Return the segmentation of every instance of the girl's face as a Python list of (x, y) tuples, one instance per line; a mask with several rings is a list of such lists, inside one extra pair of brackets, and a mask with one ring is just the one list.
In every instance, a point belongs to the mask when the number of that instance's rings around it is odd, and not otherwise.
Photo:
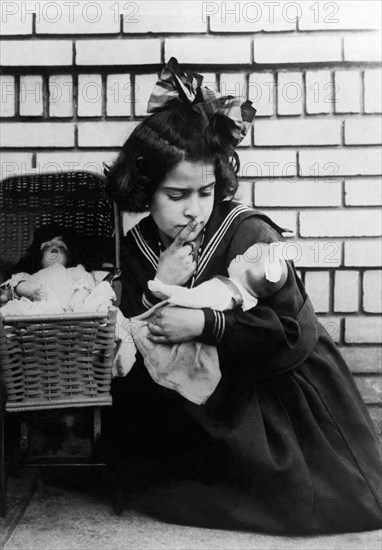
[(68, 260), (69, 255), (67, 246), (62, 239), (62, 237), (57, 236), (59, 237), (55, 237), (49, 241), (42, 243), (40, 248), (42, 257), (41, 264), (43, 268), (49, 267), (54, 264), (60, 264), (65, 266)]
[(188, 240), (194, 241), (208, 221), (214, 205), (214, 195), (215, 179), (213, 164), (193, 161), (180, 161), (173, 169), (168, 172), (154, 193), (150, 207), (151, 214), (160, 232), (172, 241), (191, 220), (195, 220), (199, 222), (196, 228), (191, 234)]

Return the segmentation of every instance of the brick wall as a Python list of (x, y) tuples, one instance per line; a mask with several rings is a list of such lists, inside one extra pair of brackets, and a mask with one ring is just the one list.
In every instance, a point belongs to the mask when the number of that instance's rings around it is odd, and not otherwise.
[(146, 113), (147, 100), (162, 64), (173, 55), (205, 76), (206, 84), (224, 93), (249, 95), (258, 111), (253, 131), (240, 146), (241, 165), (239, 199), (268, 213), (277, 223), (294, 231), (296, 263), (321, 320), (344, 353), (377, 426), (381, 424), (381, 207), (381, 50), (379, 26), (381, 18), (380, 1), (292, 2), (204, 2), (195, 1), (84, 2), (1, 2), (1, 25), (2, 33), (1, 54), (3, 69), (0, 79), (1, 101), (1, 178), (24, 172), (87, 169), (101, 172), (102, 162), (110, 162), (127, 136)]

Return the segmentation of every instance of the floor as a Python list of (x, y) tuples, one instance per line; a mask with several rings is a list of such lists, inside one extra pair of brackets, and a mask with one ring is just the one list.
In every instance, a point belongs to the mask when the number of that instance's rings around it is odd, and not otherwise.
[[(377, 531), (320, 537), (278, 537), (249, 532), (236, 532), (188, 527), (164, 523), (129, 509), (124, 510), (119, 516), (113, 511), (109, 494), (110, 481), (105, 468), (25, 468), (15, 468), (7, 483), (7, 513), (5, 518), (0, 518), (0, 550), (157, 550), (161, 549), (172, 550), (245, 550), (249, 549), (274, 550), (348, 550), (382, 550), (382, 531)], [(89, 435), (92, 422), (83, 412), (56, 411), (50, 415), (37, 413), (28, 416), (28, 452), (32, 458), (42, 454), (46, 457), (78, 457), (89, 456), (91, 449)], [(11, 414), (7, 420), (16, 423), (7, 425), (8, 448), (15, 452), (19, 447), (19, 421)], [(9, 460), (10, 465), (15, 462), (13, 455)]]
[(10, 477), (7, 493), (7, 516), (0, 519), (0, 549), (9, 550), (117, 550), (157, 550), (161, 549), (174, 550), (214, 549), (231, 550), (262, 549), (267, 550), (328, 550), (332, 549), (345, 550), (382, 550), (382, 531), (378, 531), (321, 537), (278, 537), (252, 533), (194, 528), (167, 524), (135, 512), (125, 510), (119, 517), (114, 513), (109, 500), (95, 488), (79, 489), (75, 484), (71, 487), (55, 479), (55, 483), (45, 474), (36, 469), (25, 468), (19, 471), (18, 478)]

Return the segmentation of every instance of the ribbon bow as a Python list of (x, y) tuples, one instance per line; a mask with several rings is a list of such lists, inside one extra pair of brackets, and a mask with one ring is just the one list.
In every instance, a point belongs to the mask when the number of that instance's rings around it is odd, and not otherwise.
[(194, 110), (200, 112), (207, 127), (215, 115), (221, 115), (230, 120), (232, 124), (227, 124), (227, 128), (231, 134), (235, 146), (239, 144), (246, 135), (255, 116), (257, 110), (252, 106), (252, 102), (242, 97), (224, 96), (215, 93), (207, 87), (202, 86), (203, 76), (185, 69), (181, 69), (176, 59), (172, 57), (163, 69), (149, 99), (147, 112), (152, 113), (163, 110), (175, 99), (183, 103), (188, 103), (192, 105)]

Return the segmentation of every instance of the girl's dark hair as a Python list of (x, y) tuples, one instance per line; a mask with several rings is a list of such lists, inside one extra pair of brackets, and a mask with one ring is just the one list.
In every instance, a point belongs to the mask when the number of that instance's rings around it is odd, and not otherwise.
[(49, 241), (55, 237), (61, 236), (68, 248), (68, 261), (65, 267), (72, 267), (76, 266), (80, 263), (87, 267), (84, 263), (83, 254), (82, 238), (74, 231), (70, 229), (62, 227), (56, 224), (44, 225), (37, 229), (34, 234), (32, 243), (15, 267), (15, 272), (26, 272), (32, 274), (38, 271), (42, 268), (41, 264), (42, 256), (41, 247), (42, 243)]
[(154, 113), (137, 126), (124, 144), (118, 157), (107, 173), (110, 194), (122, 210), (133, 212), (143, 212), (148, 210), (153, 195), (166, 174), (182, 160), (213, 163), (216, 181), (215, 202), (234, 196), (238, 186), (237, 175), (239, 168), (239, 160), (232, 143), (232, 138), (228, 128), (229, 121), (220, 115), (215, 115), (210, 123), (206, 128), (202, 115), (193, 109), (191, 105), (174, 100), (172, 104), (161, 111)]

